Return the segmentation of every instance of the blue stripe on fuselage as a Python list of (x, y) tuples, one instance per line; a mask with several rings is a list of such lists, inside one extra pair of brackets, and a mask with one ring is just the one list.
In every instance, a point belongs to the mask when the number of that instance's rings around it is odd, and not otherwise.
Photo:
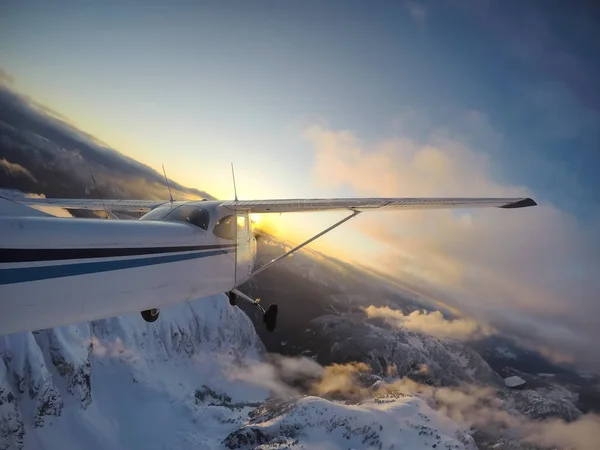
[(18, 268), (0, 269), (0, 285), (20, 283), (73, 276), (97, 273), (141, 267), (182, 261), (219, 255), (228, 253), (235, 249), (222, 250), (160, 256), (148, 258), (129, 259), (123, 260), (124, 259), (96, 262), (88, 262), (58, 265)]

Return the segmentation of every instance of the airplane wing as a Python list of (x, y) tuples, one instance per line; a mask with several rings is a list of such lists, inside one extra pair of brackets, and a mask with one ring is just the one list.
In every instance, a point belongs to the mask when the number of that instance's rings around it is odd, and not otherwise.
[(169, 202), (168, 200), (117, 200), (85, 199), (65, 199), (43, 198), (31, 198), (23, 196), (18, 198), (11, 198), (11, 200), (30, 206), (46, 206), (70, 209), (89, 210), (111, 210), (124, 211), (145, 212), (153, 209), (156, 207)]
[(383, 210), (437, 209), (495, 207), (509, 209), (536, 206), (536, 202), (530, 198), (334, 198), (330, 199), (292, 199), (270, 200), (249, 200), (227, 201), (220, 204), (236, 211), (245, 211), (252, 213), (314, 212), (319, 211), (348, 210), (365, 211), (378, 209)]

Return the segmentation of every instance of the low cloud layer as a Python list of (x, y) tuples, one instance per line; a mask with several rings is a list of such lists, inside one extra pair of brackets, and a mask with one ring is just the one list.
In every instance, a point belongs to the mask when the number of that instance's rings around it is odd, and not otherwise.
[(370, 372), (369, 366), (364, 363), (349, 363), (345, 364), (334, 364), (324, 367), (321, 377), (311, 385), (310, 393), (325, 397), (333, 397), (342, 396), (348, 398), (355, 398), (358, 396), (364, 396), (365, 387), (360, 385), (357, 381), (357, 375), (361, 373)]
[(270, 390), (275, 396), (282, 397), (301, 395), (301, 392), (308, 386), (323, 375), (324, 369), (317, 363), (311, 359), (303, 357), (287, 357), (275, 354), (270, 354), (266, 362), (259, 363), (246, 367), (240, 368), (236, 366), (230, 367), (228, 374), (229, 379), (242, 381)]
[(568, 423), (561, 420), (548, 420), (541, 422), (528, 422), (521, 426), (520, 430), (524, 440), (531, 443), (549, 447), (553, 447), (572, 448), (576, 450), (596, 450), (600, 441), (600, 416), (592, 414), (588, 414), (573, 422)]
[(440, 311), (435, 311), (429, 312), (423, 311), (414, 311), (407, 315), (398, 310), (394, 310), (388, 307), (382, 307), (370, 306), (363, 309), (368, 318), (383, 318), (390, 324), (397, 327), (441, 338), (447, 338), (462, 341), (466, 341), (473, 340), (488, 334), (478, 323), (473, 320), (465, 318), (461, 318), (452, 320), (446, 320)]
[(585, 414), (570, 423), (560, 419), (533, 420), (514, 412), (509, 413), (510, 403), (497, 397), (495, 390), (486, 387), (468, 386), (457, 388), (434, 387), (417, 383), (405, 378), (380, 388), (380, 394), (384, 392), (402, 392), (423, 398), (433, 408), (465, 427), (478, 429), (493, 435), (525, 441), (532, 444), (554, 448), (567, 448), (575, 450), (594, 450), (600, 441), (600, 416), (593, 414)]
[[(596, 275), (600, 269), (600, 238), (597, 228), (584, 223), (542, 199), (539, 207), (517, 210), (502, 209), (413, 211), (363, 214), (349, 225), (367, 238), (380, 243), (385, 249), (377, 259), (379, 266), (399, 280), (409, 282), (467, 315), (562, 361), (575, 361), (590, 369), (599, 370), (600, 351), (596, 343), (600, 338), (596, 319), (600, 314), (600, 280)], [(427, 142), (423, 143), (399, 136), (376, 142), (364, 142), (351, 131), (312, 126), (306, 130), (306, 137), (315, 149), (314, 180), (324, 186), (357, 195), (390, 197), (457, 196), (539, 197), (524, 187), (497, 180), (497, 169), (484, 152), (474, 150), (441, 132), (432, 134)], [(418, 317), (420, 322), (433, 319)]]
[(467, 385), (459, 387), (439, 387), (418, 383), (408, 378), (396, 379), (387, 383), (369, 378), (370, 367), (363, 363), (334, 364), (330, 366), (322, 367), (310, 359), (271, 355), (271, 361), (247, 367), (231, 369), (230, 377), (270, 389), (273, 395), (281, 397), (296, 396), (307, 394), (351, 402), (359, 402), (367, 398), (400, 395), (411, 395), (419, 397), (435, 410), (450, 418), (464, 428), (483, 431), (493, 440), (507, 439), (528, 442), (536, 445), (578, 450), (594, 450), (600, 440), (600, 416), (592, 414), (583, 415), (571, 422), (553, 418), (542, 420), (534, 420), (517, 413), (509, 396), (498, 397), (497, 389), (483, 386)]

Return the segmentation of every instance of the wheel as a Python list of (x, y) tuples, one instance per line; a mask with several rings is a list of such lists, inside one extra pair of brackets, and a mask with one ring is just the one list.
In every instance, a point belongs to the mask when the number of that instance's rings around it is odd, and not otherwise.
[(274, 331), (276, 327), (277, 318), (278, 312), (278, 306), (275, 304), (269, 306), (263, 316), (264, 323), (268, 331)]
[(237, 294), (236, 294), (233, 292), (228, 292), (228, 296), (230, 305), (235, 306), (237, 303)]
[(153, 309), (152, 309), (141, 311), (142, 318), (147, 322), (154, 322), (158, 319), (159, 315), (159, 310), (155, 308)]

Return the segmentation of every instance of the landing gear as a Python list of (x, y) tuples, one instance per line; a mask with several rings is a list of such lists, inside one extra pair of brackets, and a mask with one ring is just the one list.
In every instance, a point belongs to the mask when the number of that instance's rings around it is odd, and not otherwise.
[(260, 299), (255, 300), (251, 298), (245, 294), (235, 289), (227, 293), (229, 301), (232, 306), (236, 305), (239, 298), (243, 299), (247, 301), (258, 308), (261, 312), (263, 316), (263, 321), (265, 324), (267, 330), (271, 332), (275, 330), (276, 326), (278, 311), (278, 306), (274, 304), (269, 306), (266, 310), (259, 304)]
[(263, 314), (263, 320), (268, 331), (272, 332), (275, 330), (276, 326), (278, 311), (278, 305), (274, 304), (269, 306)]
[(155, 308), (153, 309), (152, 309), (141, 311), (142, 318), (147, 322), (154, 322), (158, 319), (159, 315), (159, 309)]
[(231, 306), (236, 306), (237, 304), (237, 294), (233, 292), (228, 292), (227, 295), (229, 299), (229, 302)]

